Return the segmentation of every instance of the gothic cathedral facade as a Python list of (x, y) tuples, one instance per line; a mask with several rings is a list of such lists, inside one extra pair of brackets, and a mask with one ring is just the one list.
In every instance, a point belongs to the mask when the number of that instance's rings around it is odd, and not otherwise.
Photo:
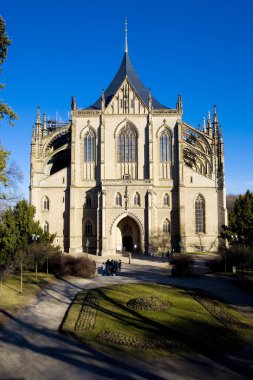
[(212, 120), (209, 112), (206, 123), (200, 128), (194, 128), (182, 120), (183, 110), (181, 95), (179, 96), (175, 108), (169, 108), (159, 103), (146, 88), (139, 78), (131, 62), (126, 48), (121, 65), (110, 85), (93, 105), (83, 109), (78, 108), (74, 96), (71, 105), (71, 117), (69, 122), (63, 123), (47, 120), (45, 113), (41, 121), (39, 106), (32, 135), (31, 154), (30, 203), (36, 207), (36, 216), (44, 230), (56, 234), (55, 244), (61, 246), (63, 251), (71, 253), (86, 252), (102, 255), (114, 254), (124, 251), (134, 251), (142, 253), (157, 254), (173, 249), (183, 252), (200, 251), (217, 251), (223, 242), (220, 236), (221, 226), (226, 223), (226, 201), (224, 171), (224, 155), (222, 134), (215, 106)]

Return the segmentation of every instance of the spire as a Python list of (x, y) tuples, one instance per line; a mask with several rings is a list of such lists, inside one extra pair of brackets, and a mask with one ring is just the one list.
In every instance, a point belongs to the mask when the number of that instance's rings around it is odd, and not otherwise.
[(127, 19), (125, 16), (125, 53), (128, 53), (128, 47), (127, 32)]

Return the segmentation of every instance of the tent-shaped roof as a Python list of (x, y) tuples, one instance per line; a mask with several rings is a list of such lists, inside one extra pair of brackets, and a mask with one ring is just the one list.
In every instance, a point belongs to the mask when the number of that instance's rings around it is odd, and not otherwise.
[[(148, 95), (149, 91), (144, 85), (139, 78), (130, 60), (128, 52), (126, 50), (120, 67), (114, 78), (106, 90), (104, 94), (105, 98), (105, 107), (107, 107), (109, 103), (116, 93), (124, 80), (127, 77), (143, 101), (148, 108)], [(169, 108), (162, 105), (152, 96), (152, 107), (155, 109), (160, 109)], [(95, 103), (87, 109), (101, 109), (101, 96)]]

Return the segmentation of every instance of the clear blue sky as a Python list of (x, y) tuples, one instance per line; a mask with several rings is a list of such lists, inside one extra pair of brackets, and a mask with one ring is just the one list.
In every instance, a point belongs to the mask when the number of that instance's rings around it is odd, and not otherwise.
[(253, 124), (252, 120), (253, 96), (253, 0), (158, 0), (154, 1), (128, 0), (95, 0), (91, 1), (81, 0), (1, 0), (0, 11), (6, 22), (8, 35), (12, 40), (7, 59), (3, 67), (1, 82), (6, 83), (6, 88), (1, 92), (1, 96), (20, 116), (13, 129), (1, 121), (0, 134), (1, 143), (12, 152), (11, 158), (18, 162), (24, 174), (23, 194), (28, 197), (31, 129), (35, 119), (37, 103), (52, 119), (57, 113), (65, 120), (69, 111), (71, 95), (76, 95), (78, 107), (87, 107), (101, 95), (101, 89), (107, 87), (120, 65), (124, 50), (124, 16), (128, 17), (128, 41), (131, 60), (141, 79), (159, 101), (169, 107), (174, 107), (178, 94), (182, 94), (184, 107), (184, 120), (196, 127), (212, 108), (213, 104), (217, 104), (219, 120), (223, 128), (225, 151), (225, 164), (227, 193), (243, 193), (248, 189), (253, 190), (253, 161), (252, 156), (253, 144)]

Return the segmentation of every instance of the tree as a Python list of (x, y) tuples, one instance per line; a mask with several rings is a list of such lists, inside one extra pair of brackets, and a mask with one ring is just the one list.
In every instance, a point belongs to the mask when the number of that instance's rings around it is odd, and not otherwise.
[[(8, 167), (8, 160), (10, 152), (6, 151), (0, 143), (0, 202), (1, 200), (0, 208), (0, 212), (6, 207), (6, 203), (17, 199), (13, 186), (17, 181), (21, 179), (21, 175), (19, 169), (12, 164)], [(3, 69), (1, 67), (7, 57), (8, 47), (11, 43), (11, 42), (6, 32), (6, 28), (4, 20), (0, 15), (0, 76)], [(13, 126), (13, 120), (18, 118), (13, 110), (0, 98), (0, 119), (2, 119), (5, 117), (9, 118), (9, 123)], [(0, 83), (0, 91), (4, 88), (4, 84)], [(8, 191), (5, 190), (9, 187)]]
[(236, 239), (240, 243), (244, 243), (247, 245), (253, 245), (253, 193), (248, 190), (244, 195), (240, 195), (236, 201), (233, 209), (230, 215), (229, 220), (229, 224), (228, 228), (231, 233), (231, 238), (236, 237), (235, 241)]
[[(2, 16), (0, 16), (0, 75), (2, 71), (1, 66), (4, 62), (6, 59), (8, 50), (8, 46), (12, 43), (8, 36), (6, 32), (6, 26), (4, 20)], [(9, 122), (12, 126), (13, 125), (12, 121), (17, 118), (17, 116), (13, 110), (7, 104), (2, 101), (4, 100), (0, 100), (0, 119), (4, 119), (2, 118), (7, 117), (9, 118)], [(0, 83), (0, 90), (2, 90), (3, 89), (5, 85)]]

